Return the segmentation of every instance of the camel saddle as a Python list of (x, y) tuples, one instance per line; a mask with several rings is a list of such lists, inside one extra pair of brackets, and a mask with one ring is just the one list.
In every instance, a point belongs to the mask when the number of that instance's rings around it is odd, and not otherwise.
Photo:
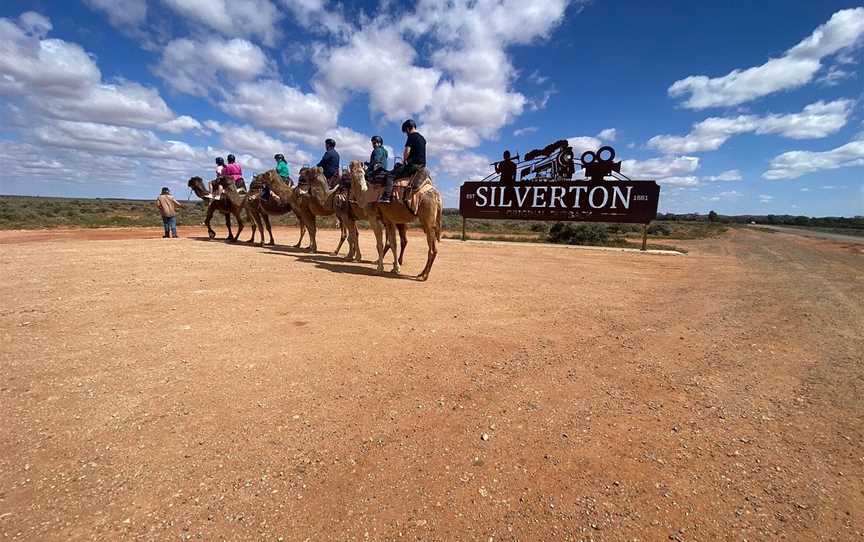
[(426, 168), (422, 167), (410, 177), (403, 178), (395, 180), (391, 197), (392, 201), (397, 201), (405, 205), (412, 214), (416, 216), (418, 211), (421, 196), (433, 188), (430, 175)]

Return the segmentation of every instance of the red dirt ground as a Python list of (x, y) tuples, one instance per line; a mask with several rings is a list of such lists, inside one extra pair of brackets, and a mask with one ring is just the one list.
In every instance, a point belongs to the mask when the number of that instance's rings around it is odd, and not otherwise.
[[(371, 263), (346, 263), (327, 255), (308, 255), (283, 246), (265, 249), (192, 239), (160, 240), (158, 230), (0, 232), (0, 455), (0, 533), (4, 540), (852, 540), (864, 533), (864, 394), (864, 256), (856, 247), (779, 233), (733, 230), (719, 239), (678, 243), (690, 251), (687, 257), (445, 241), (428, 283), (377, 276)], [(417, 273), (425, 261), (425, 242), (412, 235), (404, 272)], [(276, 240), (294, 243), (296, 230), (279, 230)], [(373, 255), (370, 234), (361, 232), (365, 257)], [(323, 233), (321, 247), (335, 247), (334, 232)]]

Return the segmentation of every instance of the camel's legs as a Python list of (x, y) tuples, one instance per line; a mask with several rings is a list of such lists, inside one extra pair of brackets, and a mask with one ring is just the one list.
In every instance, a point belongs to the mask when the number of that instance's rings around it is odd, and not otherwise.
[(211, 202), (212, 203), (208, 206), (206, 218), (204, 223), (206, 227), (208, 232), (208, 236), (210, 239), (214, 239), (217, 233), (212, 229), (211, 225), (211, 220), (213, 215), (215, 211), (215, 205)]
[[(347, 228), (344, 222), (341, 218), (337, 216), (337, 221), (340, 227), (340, 240), (335, 251), (333, 252), (333, 256), (338, 255), (347, 237)], [(350, 251), (349, 254), (350, 257)]]
[[(273, 236), (272, 227), (269, 217), (269, 215), (265, 212), (262, 217), (265, 226), (269, 235), (269, 245), (275, 245), (275, 241)], [(262, 234), (263, 236), (263, 231)]]
[(238, 227), (237, 233), (233, 240), (236, 241), (240, 239), (240, 232), (241, 234), (243, 227), (244, 229), (244, 224), (243, 222), (239, 211), (237, 211), (234, 215), (235, 220), (237, 221)]
[(407, 244), (407, 224), (398, 224), (397, 227), (400, 239), (400, 250), (398, 260), (400, 265), (404, 264), (403, 263), (403, 258), (404, 254)]
[(387, 223), (386, 226), (387, 241), (390, 246), (392, 250), (393, 258), (393, 266), (392, 271), (395, 275), (400, 273), (400, 265), (399, 265), (397, 252), (395, 248), (396, 246), (396, 229), (395, 225), (391, 223)]
[(378, 217), (373, 216), (369, 216), (368, 220), (375, 236), (378, 258), (376, 262), (378, 272), (384, 272), (383, 261), (385, 252), (384, 251), (384, 243), (383, 236), (384, 238), (383, 225)]
[(302, 240), (306, 232), (306, 227), (304, 222), (298, 213), (297, 215), (300, 231), (300, 237), (298, 241), (294, 246), (296, 248), (301, 248), (302, 244)]
[(253, 236), (250, 242), (254, 242), (256, 228), (260, 231), (260, 235), (261, 239), (259, 245), (262, 248), (264, 244), (264, 227), (262, 218), (261, 214), (263, 214), (257, 210), (252, 210), (247, 208), (247, 220), (250, 220), (253, 231)]
[[(248, 208), (246, 211), (247, 219), (250, 223), (250, 226), (252, 230), (252, 234), (251, 238), (246, 242), (250, 244), (254, 244), (257, 230), (256, 220), (252, 218), (252, 212)], [(263, 229), (262, 227), (261, 235), (263, 243)]]
[(231, 214), (229, 213), (225, 213), (226, 229), (227, 227), (228, 232), (228, 236), (226, 237), (226, 241), (233, 241), (235, 238), (232, 232), (231, 219)]
[(437, 255), (437, 236), (435, 226), (434, 224), (424, 224), (424, 231), (426, 235), (428, 248), (427, 261), (424, 268), (418, 276), (418, 279), (425, 281), (427, 280), (433, 264)]
[(351, 225), (351, 229), (350, 233), (354, 248), (354, 260), (359, 262), (362, 261), (362, 257), (359, 242), (359, 230), (356, 220), (352, 220)]

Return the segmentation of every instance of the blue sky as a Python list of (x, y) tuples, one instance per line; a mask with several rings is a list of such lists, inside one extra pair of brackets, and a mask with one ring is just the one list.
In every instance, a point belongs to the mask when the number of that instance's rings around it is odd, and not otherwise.
[(405, 141), (398, 128), (404, 118), (415, 118), (428, 141), (431, 166), (449, 206), (455, 206), (459, 183), (483, 177), (505, 148), (522, 153), (565, 137), (579, 150), (612, 143), (630, 177), (659, 179), (662, 211), (826, 215), (864, 215), (864, 126), (862, 120), (864, 9), (853, 2), (579, 2), (556, 0), (541, 3), (482, 0), (467, 2), (328, 2), (324, 0), (13, 0), (0, 4), (0, 136), (7, 159), (0, 194), (150, 198), (164, 184), (183, 194), (188, 176), (212, 177), (214, 156), (235, 153), (248, 173), (271, 167), (273, 153), (283, 152), (294, 168), (319, 161), (325, 137), (334, 137), (343, 159), (368, 158), (370, 135), (380, 134), (394, 153)]

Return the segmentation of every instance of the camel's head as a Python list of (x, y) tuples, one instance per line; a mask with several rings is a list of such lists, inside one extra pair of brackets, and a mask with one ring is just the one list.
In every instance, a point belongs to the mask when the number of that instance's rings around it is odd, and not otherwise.
[(189, 188), (193, 190), (197, 196), (202, 198), (210, 194), (202, 178), (197, 176), (195, 176), (190, 178), (187, 184)]
[(352, 160), (349, 165), (349, 173), (351, 180), (352, 188), (357, 188), (364, 191), (367, 189), (364, 166), (362, 162), (357, 160)]
[(278, 174), (275, 169), (271, 169), (260, 174), (254, 176), (253, 184), (256, 182), (260, 182), (264, 186), (271, 187), (273, 182), (273, 176)]

